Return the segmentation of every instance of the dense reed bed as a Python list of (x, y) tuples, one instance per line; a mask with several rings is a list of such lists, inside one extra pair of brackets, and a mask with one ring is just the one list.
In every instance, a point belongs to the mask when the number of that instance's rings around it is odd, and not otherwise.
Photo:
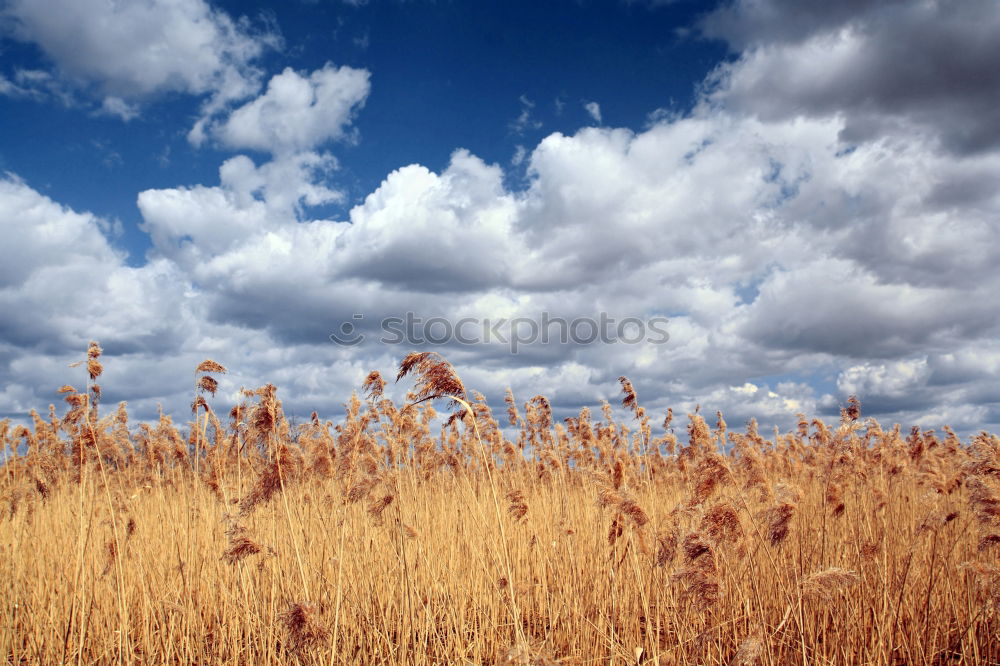
[(537, 395), (520, 406), (509, 393), (503, 421), (435, 354), (411, 354), (402, 361), (398, 379), (413, 386), (404, 405), (385, 399), (382, 376), (372, 372), (337, 424), (314, 418), (299, 427), (290, 426), (273, 385), (246, 392), (226, 416), (210, 408), (222, 366), (209, 360), (197, 367), (192, 422), (180, 429), (164, 414), (156, 424), (130, 425), (124, 404), (104, 414), (100, 402), (101, 349), (92, 343), (87, 360), (87, 388), (64, 387), (66, 413), (32, 414), (32, 428), (1, 426), (3, 444), (22, 453), (3, 466), (0, 490), (0, 653), (7, 663), (392, 664), (976, 664), (1000, 661), (1000, 438), (984, 433), (965, 443), (953, 434), (884, 429), (850, 400), (836, 425), (802, 418), (796, 431), (764, 438), (752, 421), (739, 433), (696, 412), (675, 430), (671, 412), (653, 424), (626, 377), (620, 380), (627, 418), (616, 420), (609, 404), (554, 424), (548, 400)]

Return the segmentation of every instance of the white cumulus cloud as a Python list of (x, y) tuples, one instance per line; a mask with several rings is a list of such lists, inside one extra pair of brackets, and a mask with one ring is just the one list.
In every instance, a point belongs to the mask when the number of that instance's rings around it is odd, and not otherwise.
[(370, 90), (369, 72), (345, 66), (337, 67), (329, 64), (307, 75), (300, 74), (289, 67), (271, 79), (264, 94), (236, 109), (222, 122), (213, 128), (212, 132), (224, 146), (236, 149), (250, 149), (279, 154), (311, 149), (327, 141), (343, 138), (354, 115), (363, 104)]
[(258, 89), (260, 74), (254, 63), (264, 49), (280, 44), (280, 35), (267, 31), (254, 32), (245, 20), (235, 20), (223, 11), (211, 8), (204, 0), (144, 0), (140, 2), (108, 2), (104, 0), (10, 0), (0, 11), (0, 19), (14, 38), (36, 44), (51, 62), (58, 78), (80, 88), (93, 87), (104, 111), (122, 116), (128, 115), (126, 105), (166, 91), (209, 96), (208, 111), (214, 111), (226, 104), (252, 95)]

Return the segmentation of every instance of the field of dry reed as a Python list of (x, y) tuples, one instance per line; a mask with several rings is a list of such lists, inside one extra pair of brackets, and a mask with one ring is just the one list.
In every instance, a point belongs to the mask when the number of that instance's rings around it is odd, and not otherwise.
[(318, 419), (290, 427), (274, 385), (246, 391), (227, 415), (211, 409), (222, 366), (210, 360), (198, 366), (191, 422), (180, 428), (165, 414), (154, 424), (130, 425), (125, 407), (100, 406), (101, 349), (95, 342), (88, 351), (86, 387), (64, 387), (65, 414), (32, 415), (32, 427), (0, 425), (0, 443), (19, 454), (0, 469), (0, 654), (7, 664), (911, 664), (1000, 663), (1000, 437), (983, 433), (963, 443), (955, 434), (884, 429), (850, 399), (836, 425), (802, 417), (796, 431), (761, 435), (754, 422), (735, 432), (717, 415), (688, 414), (686, 424), (646, 413), (627, 378), (620, 379), (626, 418), (616, 420), (609, 405), (554, 424), (549, 401), (537, 395), (521, 405), (508, 393), (508, 411), (501, 418), (436, 354), (409, 354), (400, 365), (398, 381), (412, 389), (403, 405), (384, 398), (382, 376), (372, 372), (337, 424)]

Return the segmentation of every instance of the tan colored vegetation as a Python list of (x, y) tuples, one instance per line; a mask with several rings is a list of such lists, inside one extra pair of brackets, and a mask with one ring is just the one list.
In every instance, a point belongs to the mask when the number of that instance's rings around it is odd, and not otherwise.
[[(719, 414), (714, 429), (697, 413), (689, 415), (686, 435), (675, 437), (670, 412), (661, 428), (653, 426), (630, 381), (621, 377), (627, 420), (616, 422), (607, 403), (596, 421), (588, 410), (554, 425), (549, 401), (538, 395), (520, 406), (508, 392), (506, 431), (495, 418), (481, 395), (467, 390), (449, 363), (434, 354), (410, 354), (401, 365), (398, 380), (415, 382), (405, 405), (387, 400), (381, 375), (370, 374), (337, 426), (314, 417), (299, 427), (289, 425), (274, 385), (246, 391), (227, 416), (217, 416), (209, 401), (225, 368), (210, 360), (197, 366), (192, 421), (183, 431), (165, 414), (154, 424), (130, 425), (125, 407), (100, 413), (101, 348), (94, 342), (87, 353), (87, 389), (62, 388), (68, 408), (64, 415), (31, 413), (32, 427), (0, 426), (3, 446), (27, 451), (0, 469), (0, 654), (6, 663), (447, 664), (937, 664), (998, 663), (1000, 650), (1000, 438), (983, 433), (964, 444), (952, 433), (885, 430), (850, 401), (836, 426), (801, 419), (797, 431), (764, 439), (752, 420), (744, 432), (732, 432)], [(434, 404), (452, 410), (438, 433)]]

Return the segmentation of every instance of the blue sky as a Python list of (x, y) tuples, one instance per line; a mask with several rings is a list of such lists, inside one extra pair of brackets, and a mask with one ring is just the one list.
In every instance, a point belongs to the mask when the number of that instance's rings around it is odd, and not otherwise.
[[(18, 418), (57, 399), (52, 389), (75, 380), (67, 366), (97, 337), (107, 349), (106, 399), (125, 400), (140, 419), (190, 403), (191, 369), (206, 356), (231, 367), (219, 400), (232, 398), (240, 386), (276, 382), (290, 411), (334, 414), (371, 368), (389, 374), (410, 347), (378, 343), (378, 321), (411, 311), (425, 318), (521, 318), (670, 317), (666, 344), (537, 344), (513, 354), (503, 344), (443, 345), (469, 384), (496, 402), (509, 385), (521, 400), (545, 392), (564, 414), (616, 395), (618, 375), (629, 375), (651, 410), (722, 409), (733, 424), (751, 417), (788, 428), (798, 412), (834, 416), (849, 393), (858, 393), (868, 413), (892, 422), (975, 431), (1000, 424), (998, 311), (1000, 132), (1000, 9), (995, 2), (761, 0), (589, 2), (269, 2), (6, 0), (0, 3), (0, 218), (8, 258), (0, 274), (0, 416)], [(327, 337), (345, 321), (357, 321), (368, 340), (354, 348), (335, 345)]]
[[(713, 4), (689, 1), (660, 6), (596, 3), (375, 2), (357, 5), (334, 2), (230, 2), (211, 5), (233, 17), (245, 16), (254, 30), (272, 32), (284, 42), (281, 48), (266, 49), (257, 62), (264, 72), (278, 72), (287, 67), (310, 72), (332, 62), (371, 71), (373, 86), (355, 123), (357, 144), (338, 146), (338, 185), (348, 193), (347, 201), (324, 212), (340, 216), (376, 188), (387, 173), (404, 164), (419, 163), (437, 171), (447, 166), (451, 153), (460, 146), (491, 162), (508, 163), (519, 146), (531, 145), (553, 131), (569, 133), (594, 122), (584, 104), (598, 103), (603, 122), (640, 129), (654, 110), (688, 111), (694, 100), (695, 87), (727, 51), (724, 42), (683, 36)], [(15, 172), (64, 204), (122, 221), (124, 234), (120, 240), (135, 265), (143, 262), (149, 238), (137, 229), (141, 220), (134, 198), (141, 189), (210, 182), (217, 178), (218, 164), (233, 153), (208, 145), (195, 148), (185, 139), (202, 97), (158, 92), (143, 100), (143, 113), (128, 122), (60, 104), (40, 104), (26, 96), (3, 99), (9, 131), (3, 133), (0, 167)], [(8, 40), (2, 45), (7, 77), (19, 69), (44, 70), (53, 64), (36, 44)], [(508, 183), (516, 188), (523, 170), (512, 169)]]

